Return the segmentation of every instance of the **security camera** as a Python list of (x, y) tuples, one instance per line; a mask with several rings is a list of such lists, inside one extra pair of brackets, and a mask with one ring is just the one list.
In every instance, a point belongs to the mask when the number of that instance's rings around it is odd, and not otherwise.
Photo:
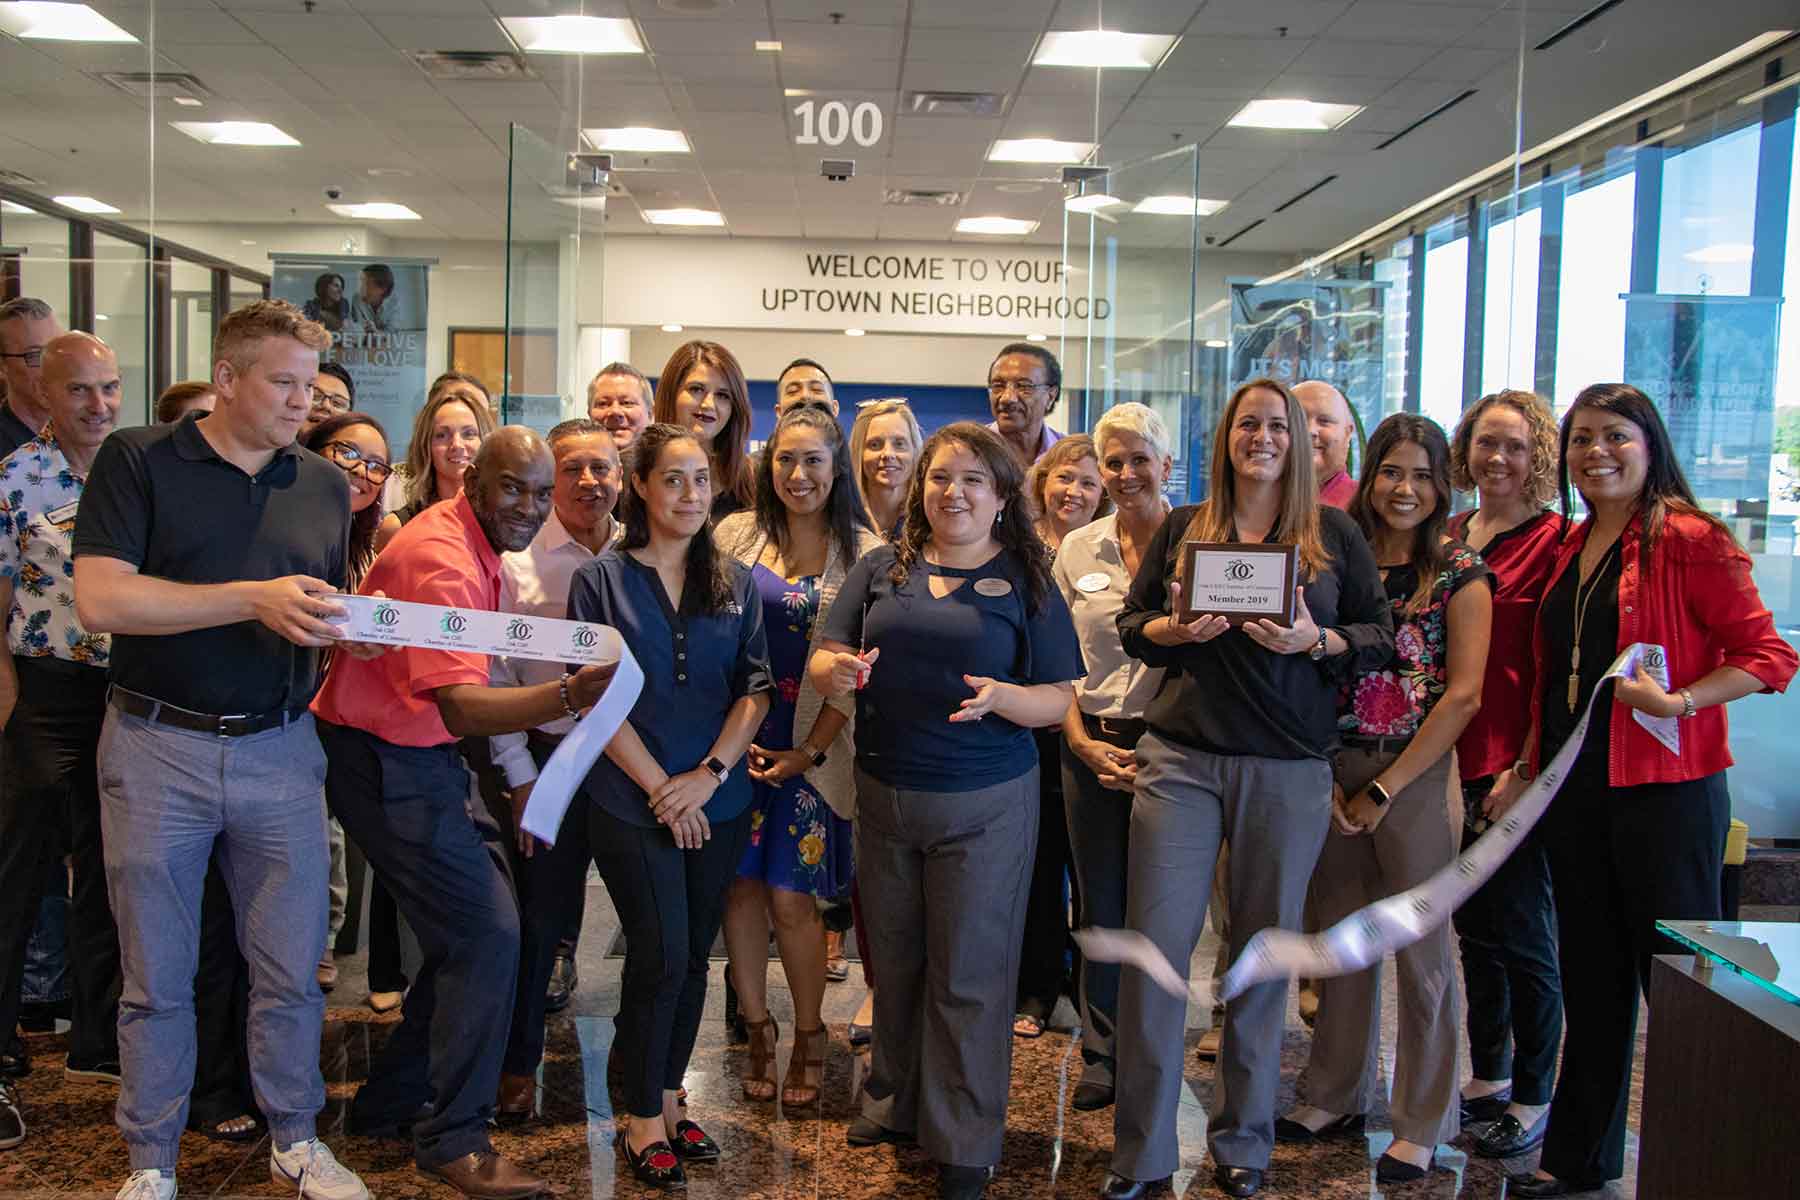
[(331, 201), (336, 201), (342, 198), (343, 194), (343, 187), (335, 185), (327, 185), (324, 189), (324, 196)]
[(836, 182), (846, 181), (854, 176), (856, 164), (853, 159), (823, 159), (820, 163), (820, 173), (826, 180)]
[(1213, 235), (1206, 235), (1203, 242), (1208, 246), (1216, 244), (1217, 240), (1217, 237)]

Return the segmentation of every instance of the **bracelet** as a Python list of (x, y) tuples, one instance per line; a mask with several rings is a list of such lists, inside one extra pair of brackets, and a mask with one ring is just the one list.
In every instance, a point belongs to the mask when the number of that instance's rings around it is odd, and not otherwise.
[(1683, 719), (1691, 718), (1696, 715), (1697, 709), (1695, 701), (1689, 688), (1683, 687), (1677, 691), (1683, 702), (1683, 711), (1679, 716)]
[(1386, 787), (1377, 780), (1372, 780), (1366, 785), (1366, 789), (1372, 802), (1379, 807), (1385, 808), (1391, 801), (1391, 796)]
[(1534, 779), (1535, 775), (1526, 759), (1520, 758), (1513, 765), (1513, 770), (1516, 778), (1523, 782), (1529, 783)]
[(569, 693), (568, 686), (571, 675), (565, 671), (559, 680), (559, 692), (561, 703), (565, 713), (570, 719), (579, 720), (580, 713), (572, 706)]

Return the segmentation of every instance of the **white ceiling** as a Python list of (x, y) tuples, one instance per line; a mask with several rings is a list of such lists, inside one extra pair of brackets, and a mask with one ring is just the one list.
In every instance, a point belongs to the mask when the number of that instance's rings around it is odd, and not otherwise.
[[(578, 128), (635, 124), (685, 129), (693, 156), (618, 157), (626, 196), (609, 204), (608, 233), (647, 233), (642, 207), (720, 207), (727, 229), (665, 236), (781, 236), (949, 241), (958, 215), (1007, 215), (1041, 220), (1034, 242), (1063, 236), (1057, 169), (987, 164), (983, 154), (997, 136), (1100, 140), (1102, 161), (1115, 165), (1197, 144), (1201, 195), (1231, 201), (1202, 231), (1221, 240), (1262, 218), (1232, 249), (1299, 253), (1324, 248), (1505, 155), (1513, 144), (1522, 41), (1525, 145), (1540, 141), (1795, 17), (1785, 0), (1628, 0), (1547, 52), (1529, 49), (1595, 0), (969, 0), (714, 0), (607, 0), (589, 0), (579, 8), (549, 0), (315, 0), (214, 0), (90, 1), (145, 44), (100, 46), (0, 39), (0, 167), (41, 179), (43, 193), (91, 193), (124, 209), (128, 219), (235, 222), (329, 222), (322, 189), (337, 184), (349, 199), (403, 201), (425, 220), (381, 226), (395, 238), (495, 239), (505, 234), (509, 122), (523, 124), (557, 148), (575, 148)], [(494, 18), (556, 11), (636, 18), (652, 53), (636, 59), (530, 55), (535, 81), (433, 82), (403, 52), (511, 49)], [(796, 147), (788, 88), (870, 96), (892, 109), (905, 89), (1004, 92), (1007, 108), (997, 119), (898, 117), (875, 149)], [(1156, 72), (1090, 71), (1027, 65), (1040, 33), (1094, 26), (1182, 37)], [(1369, 106), (1338, 133), (1300, 134), (1226, 128), (1225, 121), (1249, 98), (1295, 96)], [(213, 94), (200, 110), (135, 100), (98, 79), (101, 72), (149, 69), (191, 71)], [(305, 144), (285, 150), (207, 147), (168, 128), (176, 120), (271, 120)], [(1193, 160), (1175, 156), (1141, 169), (1124, 191), (1187, 191)], [(951, 188), (968, 193), (961, 209), (884, 206), (884, 188)], [(1478, 94), (1385, 151), (1375, 145), (1469, 87)], [(831, 184), (818, 175), (820, 153), (857, 158), (855, 179)], [(1148, 240), (1186, 241), (1184, 223), (1162, 220)], [(1278, 215), (1272, 210), (1333, 173), (1336, 181)], [(753, 41), (781, 40), (780, 54), (754, 52)], [(557, 155), (545, 151), (543, 171), (561, 173)]]

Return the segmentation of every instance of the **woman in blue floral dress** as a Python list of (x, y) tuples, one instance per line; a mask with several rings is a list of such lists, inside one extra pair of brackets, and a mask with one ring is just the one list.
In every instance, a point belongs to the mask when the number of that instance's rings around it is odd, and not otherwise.
[[(1395, 627), (1395, 652), (1387, 664), (1351, 676), (1341, 690), (1333, 824), (1311, 882), (1321, 924), (1327, 928), (1367, 905), (1414, 886), (1454, 860), (1463, 823), (1454, 745), (1479, 706), (1492, 613), (1491, 573), (1475, 552), (1444, 534), (1452, 495), (1447, 438), (1438, 424), (1415, 415), (1398, 413), (1381, 423), (1369, 441), (1362, 478), (1349, 512), (1366, 535), (1382, 573)], [(1445, 922), (1396, 955), (1399, 1021), (1390, 1104), (1394, 1141), (1377, 1164), (1377, 1180), (1393, 1184), (1421, 1178), (1431, 1169), (1436, 1145), (1455, 1136), (1459, 1128), (1458, 1047), (1460, 1016), (1450, 925)], [(1300, 1088), (1304, 1103), (1277, 1122), (1277, 1139), (1295, 1141), (1361, 1134), (1379, 1077), (1380, 963), (1352, 975), (1322, 981), (1310, 1059)]]
[(850, 476), (853, 466), (837, 422), (824, 412), (801, 407), (785, 414), (755, 467), (756, 508), (723, 518), (714, 535), (720, 548), (750, 567), (762, 606), (776, 692), (747, 758), (755, 789), (750, 840), (727, 902), (725, 929), (733, 979), (748, 1037), (750, 1062), (741, 1079), (744, 1095), (755, 1101), (775, 1100), (778, 1027), (767, 1006), (767, 939), (772, 926), (794, 1004), (795, 1043), (779, 1096), (790, 1108), (817, 1102), (826, 1043), (821, 1011), (825, 986), (826, 944), (819, 903), (846, 894), (852, 877), (853, 753), (849, 740), (853, 704), (848, 701), (826, 703), (805, 675), (812, 642), (851, 564), (880, 540), (866, 527)]

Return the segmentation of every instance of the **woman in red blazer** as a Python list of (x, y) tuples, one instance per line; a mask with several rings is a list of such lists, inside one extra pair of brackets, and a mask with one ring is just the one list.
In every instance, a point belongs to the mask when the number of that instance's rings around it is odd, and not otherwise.
[[(1650, 956), (1678, 950), (1654, 931), (1654, 920), (1718, 918), (1721, 865), (1729, 815), (1725, 770), (1731, 764), (1724, 704), (1755, 692), (1786, 689), (1800, 658), (1779, 634), (1752, 581), (1750, 560), (1721, 523), (1700, 509), (1681, 471), (1668, 432), (1650, 399), (1628, 384), (1595, 384), (1582, 391), (1562, 423), (1560, 483), (1566, 516), (1572, 480), (1591, 513), (1559, 554), (1533, 636), (1538, 685), (1532, 699), (1532, 729), (1521, 761), (1501, 775), (1488, 802), (1490, 818), (1505, 812), (1537, 770), (1573, 735), (1588, 697), (1620, 649), (1639, 641), (1663, 647), (1668, 687), (1640, 668), (1597, 704), (1577, 758), (1541, 824), (1555, 893), (1567, 1036), (1539, 1170), (1510, 1176), (1509, 1196), (1563, 1196), (1597, 1189), (1621, 1175), (1639, 986), (1647, 991)], [(1667, 719), (1678, 750), (1657, 739), (1635, 716)]]

